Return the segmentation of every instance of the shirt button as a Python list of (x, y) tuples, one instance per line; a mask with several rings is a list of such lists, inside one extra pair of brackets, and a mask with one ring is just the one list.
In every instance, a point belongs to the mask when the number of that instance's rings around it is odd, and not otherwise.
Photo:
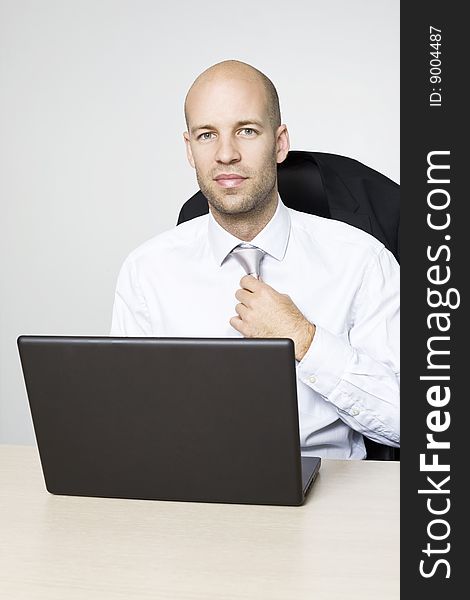
[(353, 409), (351, 410), (351, 414), (352, 416), (356, 416), (361, 412), (357, 409)]
[(313, 375), (312, 374), (309, 378), (309, 382), (313, 384), (314, 383), (317, 381), (317, 378)]

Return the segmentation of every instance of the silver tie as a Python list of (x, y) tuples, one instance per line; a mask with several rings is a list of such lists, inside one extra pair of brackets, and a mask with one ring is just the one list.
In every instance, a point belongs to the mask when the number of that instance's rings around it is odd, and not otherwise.
[(265, 253), (264, 251), (257, 247), (247, 243), (243, 243), (231, 250), (231, 253), (238, 261), (244, 269), (247, 274), (259, 279), (260, 273), (260, 265)]

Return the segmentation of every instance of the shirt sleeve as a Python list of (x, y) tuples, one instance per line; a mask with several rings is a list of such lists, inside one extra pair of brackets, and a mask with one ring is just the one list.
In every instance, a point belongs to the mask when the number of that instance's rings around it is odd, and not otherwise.
[(311, 346), (297, 366), (298, 377), (308, 386), (336, 407), (339, 417), (352, 428), (376, 442), (398, 447), (400, 443), (399, 356), (399, 266), (392, 254), (383, 247), (367, 267), (352, 310), (352, 323), (349, 330), (341, 335), (337, 335), (318, 325)]
[(135, 265), (127, 260), (122, 267), (119, 274), (116, 288), (113, 309), (111, 330), (110, 336), (131, 336), (142, 337), (151, 335), (151, 321), (147, 306), (138, 281)]

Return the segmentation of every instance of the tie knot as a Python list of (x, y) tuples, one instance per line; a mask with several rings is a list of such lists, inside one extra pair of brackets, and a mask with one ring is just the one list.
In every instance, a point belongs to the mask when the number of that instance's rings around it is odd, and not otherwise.
[(259, 279), (260, 271), (260, 264), (265, 254), (264, 251), (257, 247), (247, 243), (240, 244), (231, 251), (231, 255), (235, 257), (244, 269), (246, 273)]

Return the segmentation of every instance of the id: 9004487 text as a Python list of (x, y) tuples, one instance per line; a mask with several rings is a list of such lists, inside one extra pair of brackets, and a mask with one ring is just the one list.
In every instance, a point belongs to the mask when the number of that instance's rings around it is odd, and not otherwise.
[(442, 30), (432, 26), (430, 26), (429, 31), (430, 56), (429, 65), (429, 81), (432, 86), (429, 98), (429, 105), (432, 107), (440, 107), (442, 104), (442, 80), (441, 57), (440, 59), (441, 52), (440, 48), (442, 44)]

